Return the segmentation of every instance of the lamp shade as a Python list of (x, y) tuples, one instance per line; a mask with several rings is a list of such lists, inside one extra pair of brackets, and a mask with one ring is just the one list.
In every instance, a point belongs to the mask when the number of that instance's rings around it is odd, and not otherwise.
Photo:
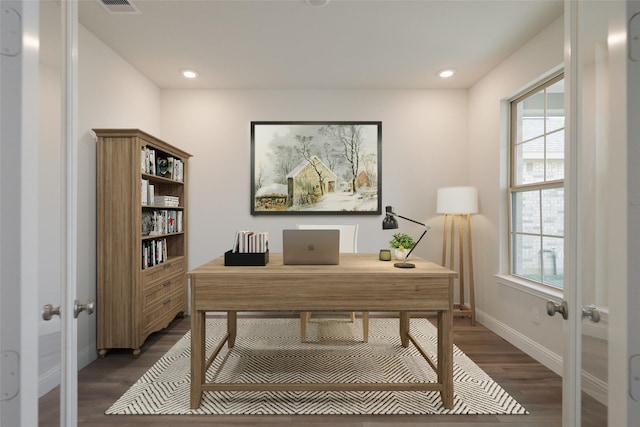
[(478, 198), (477, 189), (474, 187), (446, 187), (438, 189), (437, 194), (437, 213), (442, 214), (473, 214), (478, 212)]
[(385, 229), (397, 229), (398, 227), (398, 223), (395, 217), (394, 216), (393, 209), (391, 206), (387, 206), (386, 209), (386, 215), (383, 221), (382, 228)]

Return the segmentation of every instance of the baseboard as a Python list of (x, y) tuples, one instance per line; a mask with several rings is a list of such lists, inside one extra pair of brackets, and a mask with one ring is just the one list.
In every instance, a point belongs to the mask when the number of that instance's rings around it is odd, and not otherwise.
[[(60, 321), (51, 323), (41, 322), (39, 330), (40, 351), (39, 358), (39, 365), (42, 370), (39, 374), (38, 383), (38, 396), (41, 397), (60, 385), (61, 376), (60, 355)], [(77, 362), (78, 370), (83, 368), (93, 361), (97, 359), (96, 343), (94, 342), (77, 351)], [(44, 349), (49, 349), (46, 353)]]
[(558, 375), (562, 376), (562, 356), (555, 353), (504, 323), (499, 321), (483, 312), (476, 310), (476, 318), (478, 322), (489, 329), (551, 370)]
[[(555, 353), (505, 324), (490, 316), (480, 311), (476, 310), (476, 318), (478, 322), (489, 329), (551, 370), (559, 376), (563, 376), (563, 356)], [(608, 385), (607, 383), (587, 373), (583, 372), (582, 377), (582, 387), (585, 392), (602, 404), (607, 405)]]

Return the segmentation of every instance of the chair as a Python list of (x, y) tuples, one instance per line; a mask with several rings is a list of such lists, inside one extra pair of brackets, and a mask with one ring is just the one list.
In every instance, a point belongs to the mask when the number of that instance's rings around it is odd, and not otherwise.
[[(339, 249), (340, 253), (357, 253), (357, 242), (358, 224), (338, 225), (319, 225), (297, 224), (297, 229), (336, 229), (340, 230), (340, 234)], [(311, 312), (300, 312), (301, 330), (301, 341), (306, 343), (306, 324), (311, 320)], [(363, 332), (363, 341), (368, 342), (369, 312), (362, 312)], [(355, 313), (351, 311), (351, 321), (355, 323)]]

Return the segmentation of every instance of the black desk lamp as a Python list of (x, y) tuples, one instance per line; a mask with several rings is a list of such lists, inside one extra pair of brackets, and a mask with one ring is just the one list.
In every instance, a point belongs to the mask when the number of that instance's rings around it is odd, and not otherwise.
[(417, 246), (428, 231), (432, 227), (422, 223), (400, 215), (396, 214), (391, 206), (386, 206), (386, 215), (383, 221), (382, 226), (383, 229), (398, 229), (398, 223), (395, 217), (398, 217), (423, 226), (426, 228), (413, 247), (402, 262), (395, 263), (393, 267), (404, 268), (415, 268), (415, 264), (406, 262), (409, 256)]

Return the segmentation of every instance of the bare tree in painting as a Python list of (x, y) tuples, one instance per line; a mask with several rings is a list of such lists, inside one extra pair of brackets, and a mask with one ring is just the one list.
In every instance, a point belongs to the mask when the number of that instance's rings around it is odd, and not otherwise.
[(323, 143), (323, 156), (325, 163), (330, 170), (336, 171), (342, 160), (341, 152), (337, 149), (336, 149), (335, 145), (328, 142)]
[(257, 191), (261, 188), (263, 184), (263, 180), (264, 166), (263, 162), (260, 162), (258, 168), (255, 181), (255, 191)]
[(341, 155), (349, 166), (351, 174), (352, 188), (353, 193), (356, 194), (356, 179), (359, 168), (360, 151), (362, 144), (362, 130), (360, 126), (356, 125), (328, 125), (323, 127), (319, 130), (320, 134), (327, 136), (339, 144), (341, 151)]
[(376, 155), (373, 153), (368, 153), (363, 156), (362, 163), (364, 164), (363, 169), (366, 173), (372, 187), (377, 187), (377, 168)]
[(321, 194), (324, 195), (324, 181), (323, 170), (319, 168), (317, 163), (313, 161), (313, 156), (314, 158), (312, 139), (313, 141), (313, 136), (296, 135), (295, 138), (299, 143), (300, 141), (300, 146), (295, 149), (301, 157), (307, 161), (307, 162), (313, 169), (317, 175), (319, 181)]
[(281, 184), (286, 184), (286, 177), (293, 169), (299, 161), (299, 156), (294, 147), (282, 145), (278, 145), (273, 151), (274, 162), (273, 160), (274, 170), (276, 176), (275, 181)]

